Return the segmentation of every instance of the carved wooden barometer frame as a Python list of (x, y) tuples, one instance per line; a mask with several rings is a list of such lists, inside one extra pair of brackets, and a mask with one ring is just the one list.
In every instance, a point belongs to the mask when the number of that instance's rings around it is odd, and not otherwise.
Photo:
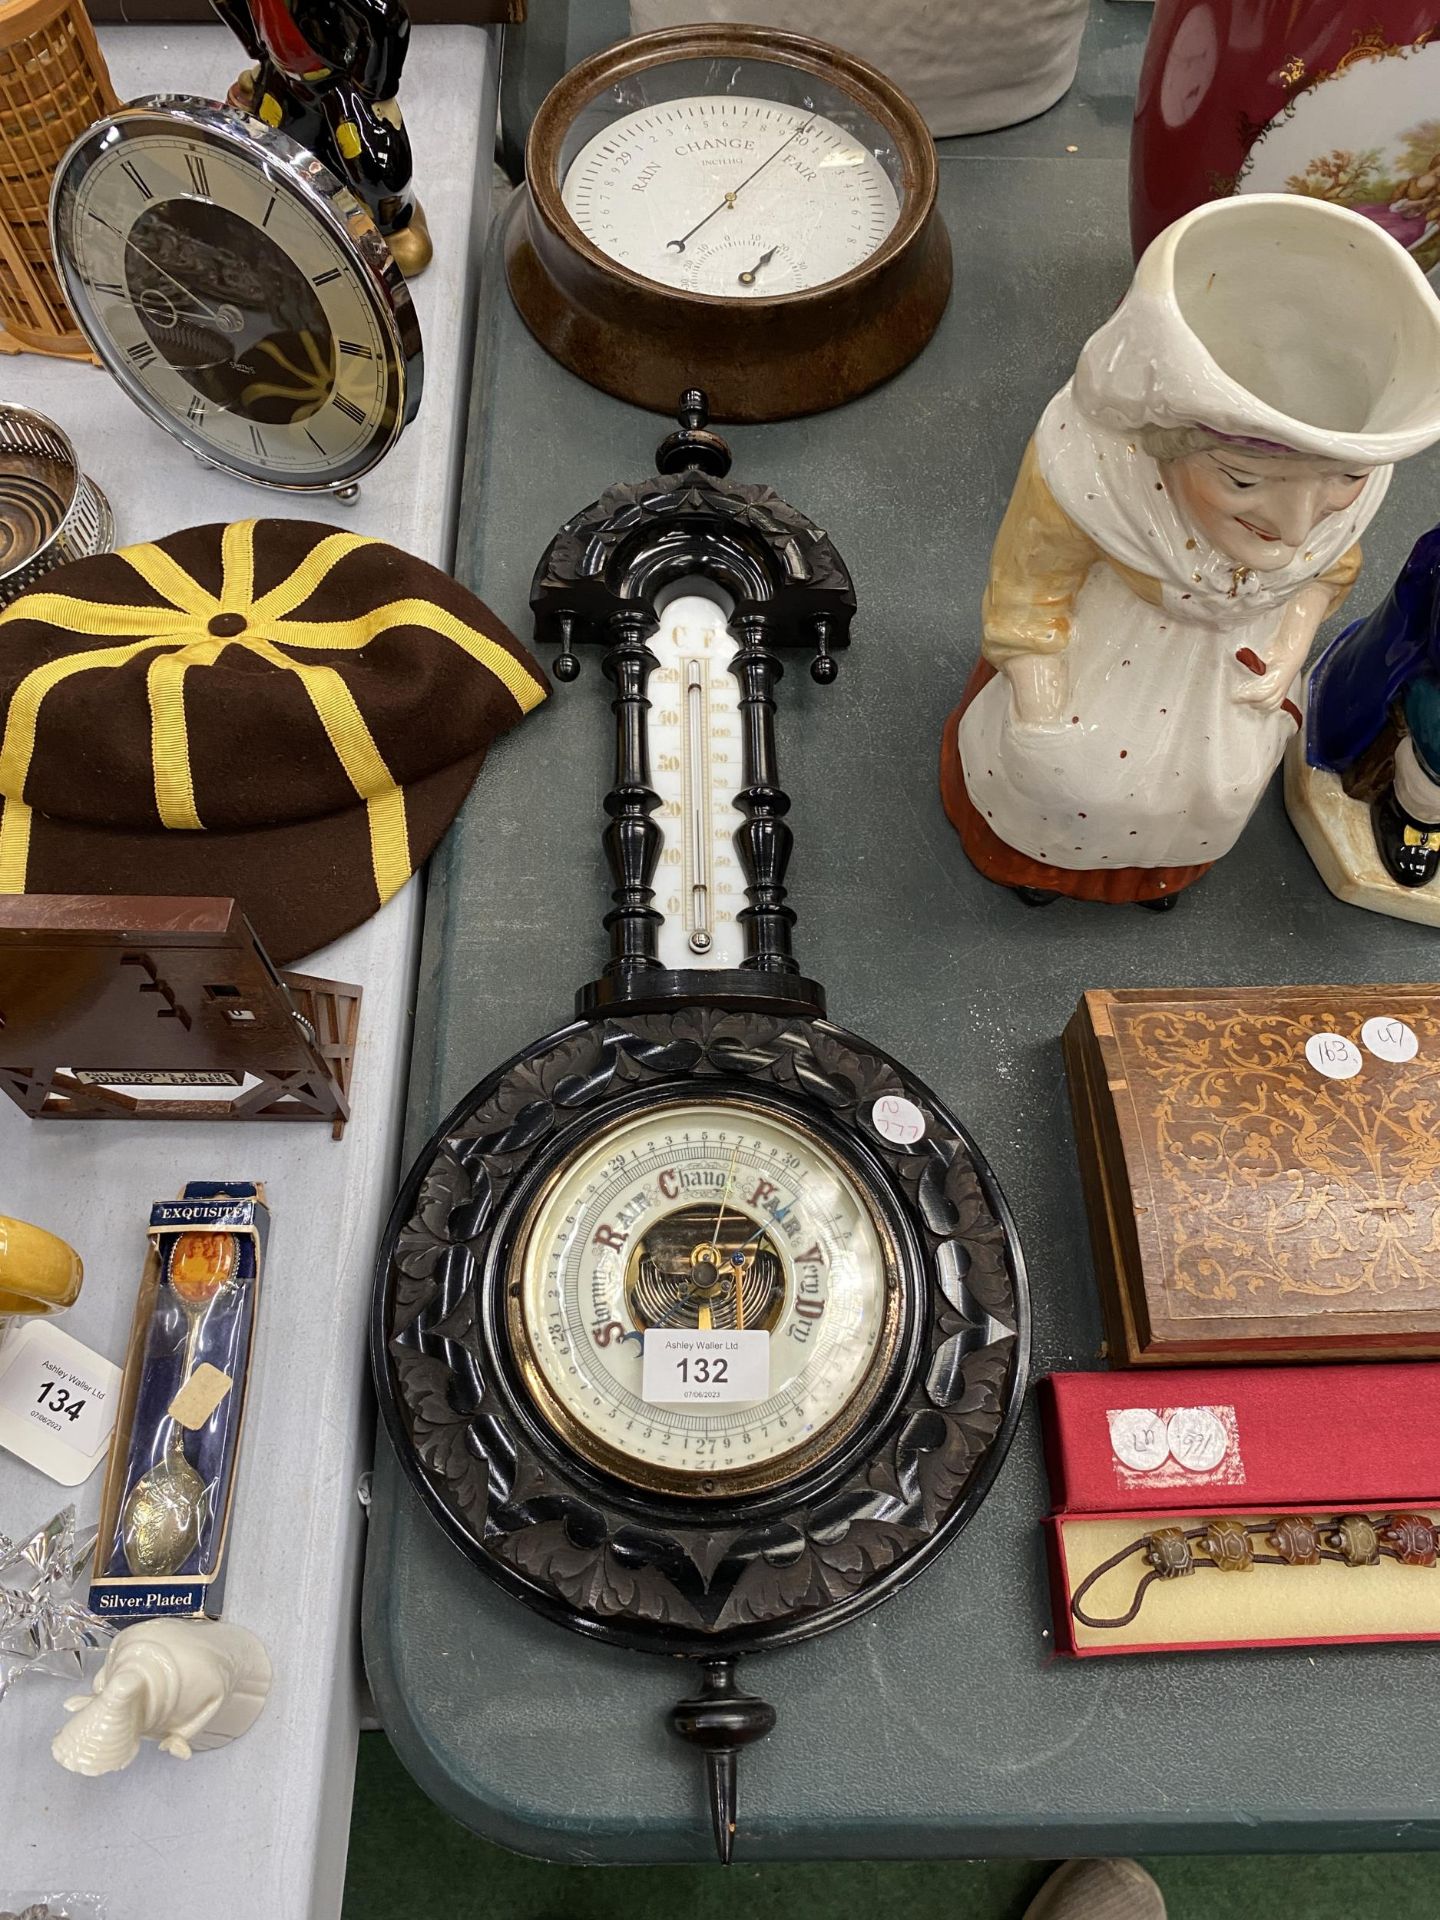
[[(840, 1626), (898, 1591), (955, 1537), (988, 1491), (1018, 1422), (1029, 1348), (1025, 1268), (1004, 1199), (970, 1135), (931, 1090), (895, 1060), (827, 1019), (823, 991), (795, 961), (785, 879), (792, 839), (775, 753), (775, 691), (784, 655), (807, 650), (817, 682), (833, 682), (856, 602), (849, 573), (828, 536), (766, 486), (731, 483), (726, 444), (706, 429), (703, 395), (688, 393), (652, 479), (613, 487), (556, 533), (536, 570), (531, 598), (538, 638), (559, 643), (558, 678), (575, 678), (581, 648), (598, 648), (614, 693), (617, 758), (603, 838), (613, 879), (607, 966), (578, 996), (577, 1017), (491, 1073), (447, 1117), (404, 1182), (381, 1250), (373, 1322), (373, 1362), (388, 1429), (413, 1483), (448, 1538), (504, 1589), (563, 1626), (612, 1644), (701, 1661), (701, 1683), (669, 1716), (674, 1732), (704, 1753), (717, 1849), (728, 1860), (734, 1835), (736, 1754), (774, 1725), (774, 1709), (738, 1687), (736, 1659)], [(785, 1121), (838, 1161), (869, 1212), (885, 1268), (879, 1358), (862, 1412), (818, 1451), (797, 1452), (781, 1479), (757, 1486), (722, 1471), (675, 1491), (586, 1456), (544, 1412), (515, 1322), (519, 1249), (540, 1195), (596, 1134), (626, 1118), (698, 1100)], [(658, 961), (654, 880), (663, 840), (648, 757), (650, 648), (666, 590), (701, 579), (731, 602), (743, 767), (734, 845), (745, 877), (744, 957), (734, 969), (669, 970)], [(906, 1143), (875, 1122), (877, 1102), (898, 1100), (918, 1110), (924, 1132)]]

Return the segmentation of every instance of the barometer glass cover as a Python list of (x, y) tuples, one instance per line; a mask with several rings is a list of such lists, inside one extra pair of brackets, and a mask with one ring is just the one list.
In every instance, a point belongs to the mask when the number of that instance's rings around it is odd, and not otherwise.
[(853, 271), (881, 247), (897, 223), (904, 189), (903, 159), (881, 124), (838, 88), (797, 67), (760, 59), (691, 59), (653, 65), (596, 97), (578, 112), (559, 151), (559, 182), (565, 207), (587, 239), (622, 266), (659, 284), (713, 296), (770, 298), (826, 284)]

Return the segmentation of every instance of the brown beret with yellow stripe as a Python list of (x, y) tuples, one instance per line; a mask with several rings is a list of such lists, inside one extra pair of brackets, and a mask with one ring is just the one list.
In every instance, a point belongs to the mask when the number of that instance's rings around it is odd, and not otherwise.
[(0, 613), (0, 893), (230, 894), (242, 905), (274, 959), (285, 963), (328, 942), (375, 912), (430, 855), (465, 798), (491, 741), (546, 697), (547, 683), (535, 660), (478, 599), (442, 572), (380, 541), (299, 521), (263, 520), (201, 527), (63, 567)]

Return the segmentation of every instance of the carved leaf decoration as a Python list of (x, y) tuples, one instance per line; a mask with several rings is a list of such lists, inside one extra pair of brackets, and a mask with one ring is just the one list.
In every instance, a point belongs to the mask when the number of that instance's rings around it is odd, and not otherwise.
[(414, 1276), (406, 1272), (400, 1262), (398, 1256), (392, 1264), (390, 1279), (391, 1306), (388, 1330), (393, 1337), (404, 1333), (430, 1306), (440, 1289), (439, 1280), (429, 1274)]
[(823, 1534), (806, 1535), (791, 1527), (775, 1528), (771, 1532), (785, 1538), (752, 1554), (715, 1622), (717, 1631), (756, 1624), (785, 1615), (816, 1611), (856, 1592), (918, 1542), (915, 1530), (887, 1519), (855, 1518)]
[(944, 1408), (952, 1406), (962, 1398), (966, 1389), (964, 1362), (968, 1344), (974, 1346), (982, 1336), (975, 1327), (967, 1327), (944, 1340), (936, 1351), (925, 1377), (926, 1392), (934, 1405)]
[(739, 1530), (722, 1530), (712, 1532), (698, 1531), (681, 1536), (683, 1551), (699, 1573), (708, 1588), (715, 1573), (741, 1535)]
[(389, 1352), (398, 1379), (414, 1450), (421, 1461), (444, 1480), (453, 1504), (478, 1538), (483, 1534), (488, 1509), (489, 1489), (488, 1460), (472, 1443), (471, 1423), (479, 1408), (459, 1411), (450, 1400), (450, 1389), (459, 1382), (445, 1361), (391, 1341)]
[(582, 1104), (596, 1092), (593, 1082), (602, 1060), (602, 1038), (594, 1027), (586, 1027), (544, 1052), (521, 1063), (506, 1076), (484, 1101), (477, 1105), (455, 1131), (455, 1139), (502, 1136), (488, 1151), (499, 1155), (527, 1151), (552, 1130), (556, 1122), (556, 1109)]
[(815, 1539), (812, 1545), (817, 1563), (826, 1570), (825, 1589), (827, 1600), (842, 1598), (866, 1584), (873, 1575), (886, 1569), (917, 1543), (919, 1536), (915, 1529), (884, 1519), (861, 1518), (852, 1521), (835, 1540)]
[[(904, 1414), (887, 1430), (880, 1453), (847, 1469), (843, 1482), (769, 1520), (713, 1532), (692, 1520), (672, 1527), (655, 1518), (645, 1527), (570, 1476), (562, 1460), (534, 1447), (501, 1397), (476, 1386), (485, 1364), (476, 1286), (500, 1198), (565, 1116), (649, 1083), (703, 1086), (713, 1072), (785, 1089), (847, 1115), (908, 1084), (890, 1064), (828, 1024), (694, 1005), (668, 1012), (597, 1020), (505, 1073), (441, 1146), (395, 1248), (388, 1315), (396, 1397), (432, 1495), (468, 1534), (477, 1561), (503, 1562), (593, 1622), (626, 1620), (711, 1636), (820, 1612), (864, 1591), (951, 1521), (1001, 1424), (1012, 1387), (1014, 1336), (968, 1352), (967, 1342), (984, 1337), (985, 1314), (1009, 1321), (1016, 1309), (1003, 1236), (954, 1124), (936, 1107), (920, 1150), (904, 1153), (877, 1139), (876, 1150), (897, 1179), (914, 1226), (925, 1229), (933, 1281), (923, 1357)], [(441, 1357), (396, 1340), (424, 1311), (445, 1316), (425, 1331), (448, 1342)]]
[[(952, 1250), (948, 1257), (971, 1294), (988, 1311), (1006, 1319), (1013, 1311), (1013, 1284), (1006, 1256), (1007, 1252), (1004, 1230), (993, 1212), (968, 1154), (961, 1145), (942, 1173), (933, 1159), (925, 1165), (919, 1181), (911, 1187), (927, 1228), (942, 1241), (959, 1242), (964, 1254)], [(950, 1291), (951, 1301), (964, 1312), (964, 1304)]]
[(970, 1448), (972, 1468), (984, 1454), (999, 1431), (1004, 1415), (1006, 1396), (1015, 1345), (1014, 1336), (1006, 1336), (984, 1349), (967, 1355), (962, 1370), (964, 1390), (947, 1410), (947, 1418), (953, 1418), (964, 1432)]
[(477, 1360), (484, 1358), (477, 1320), (476, 1307), (473, 1289), (467, 1286), (452, 1311), (436, 1324), (432, 1330), (435, 1336), (456, 1343)]
[(615, 1030), (632, 1077), (636, 1068), (654, 1075), (710, 1070), (751, 1075), (768, 1071), (772, 1064), (774, 1043), (779, 1027), (779, 1021), (705, 1006), (690, 1006), (671, 1014), (648, 1016), (628, 1022), (626, 1030)]
[(941, 1241), (934, 1253), (936, 1278), (944, 1304), (937, 1304), (937, 1319), (947, 1333), (974, 1322), (973, 1306), (975, 1302), (967, 1284), (972, 1263), (968, 1248), (958, 1239)]
[(865, 1107), (884, 1094), (903, 1092), (903, 1084), (894, 1068), (887, 1062), (842, 1040), (839, 1036), (817, 1027), (810, 1031), (810, 1061), (796, 1058), (795, 1078), (805, 1091), (839, 1110)]
[(471, 1193), (471, 1182), (467, 1169), (442, 1147), (422, 1183), (415, 1218), (438, 1239), (449, 1239), (449, 1217), (456, 1208), (467, 1204)]
[(512, 1453), (512, 1473), (509, 1487), (505, 1495), (505, 1505), (518, 1517), (522, 1510), (538, 1500), (561, 1497), (569, 1492), (569, 1485), (551, 1472), (529, 1448), (516, 1441), (512, 1435), (509, 1440)]
[(866, 1051), (843, 1048), (823, 1030), (817, 1030), (813, 1037), (813, 1050), (816, 1057), (834, 1077), (842, 1077), (850, 1083), (854, 1103), (867, 1111), (874, 1101), (887, 1095), (904, 1095), (904, 1083), (891, 1063)]
[(739, 1551), (750, 1554), (716, 1620), (716, 1631), (762, 1622), (802, 1608), (811, 1589), (812, 1567), (804, 1536), (798, 1528), (780, 1522), (764, 1535), (737, 1542)]
[(699, 1616), (670, 1580), (653, 1565), (636, 1565), (618, 1556), (610, 1539), (604, 1535), (592, 1544), (576, 1544), (563, 1518), (537, 1524), (507, 1535), (497, 1542), (497, 1550), (504, 1559), (555, 1592), (571, 1606), (603, 1619), (620, 1614), (677, 1625), (700, 1626)]
[(952, 1404), (951, 1411), (963, 1420), (972, 1435), (987, 1440), (997, 1431), (1003, 1414), (1006, 1390), (1014, 1356), (1015, 1336), (1006, 1335), (984, 1348), (967, 1355), (962, 1370), (964, 1390), (960, 1398)]
[(471, 1187), (467, 1171), (442, 1150), (422, 1183), (415, 1212), (397, 1237), (391, 1267), (391, 1286), (394, 1305), (390, 1333), (401, 1334), (428, 1306), (439, 1289), (438, 1273), (442, 1261), (455, 1244), (451, 1236), (452, 1217), (456, 1208), (469, 1200)]
[(411, 1328), (440, 1291), (440, 1282), (435, 1279), (411, 1279), (410, 1273), (402, 1273), (396, 1265), (390, 1274), (390, 1326), (388, 1330), (397, 1336)]
[(455, 1206), (469, 1196), (469, 1180), (463, 1170), (443, 1149), (422, 1183), (415, 1212), (397, 1237), (393, 1264), (405, 1274), (415, 1278), (427, 1278), (432, 1275), (440, 1259), (453, 1243), (449, 1233), (450, 1216)]
[[(1015, 1342), (1010, 1335), (964, 1355), (957, 1372), (945, 1370), (949, 1399), (943, 1406), (922, 1407), (906, 1422), (892, 1446), (872, 1459), (866, 1475), (867, 1484), (888, 1501), (888, 1519), (903, 1515), (928, 1534), (944, 1522), (964, 1493), (973, 1472), (1001, 1426)], [(933, 1382), (939, 1362), (938, 1354), (928, 1374)]]
[(897, 1473), (901, 1489), (914, 1491), (926, 1532), (932, 1532), (950, 1511), (973, 1471), (975, 1452), (971, 1439), (958, 1417), (935, 1410), (915, 1414), (901, 1433), (896, 1449)]

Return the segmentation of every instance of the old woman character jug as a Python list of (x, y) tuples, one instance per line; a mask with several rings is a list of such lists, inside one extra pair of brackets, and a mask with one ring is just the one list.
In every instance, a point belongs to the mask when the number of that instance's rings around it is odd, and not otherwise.
[(983, 612), (983, 653), (942, 742), (942, 790), (947, 810), (978, 870), (1035, 905), (1059, 896), (1164, 908), (1234, 845), (1301, 722), (1299, 677), (1318, 625), (1337, 607), (1360, 570), (1359, 538), (1384, 499), (1393, 464), (1440, 439), (1440, 304), (1399, 244), (1358, 214), (1300, 197), (1256, 195), (1204, 205), (1168, 229), (1145, 252), (1126, 300), (1083, 349), (1074, 377), (1049, 404), (1032, 439), (994, 549)]

